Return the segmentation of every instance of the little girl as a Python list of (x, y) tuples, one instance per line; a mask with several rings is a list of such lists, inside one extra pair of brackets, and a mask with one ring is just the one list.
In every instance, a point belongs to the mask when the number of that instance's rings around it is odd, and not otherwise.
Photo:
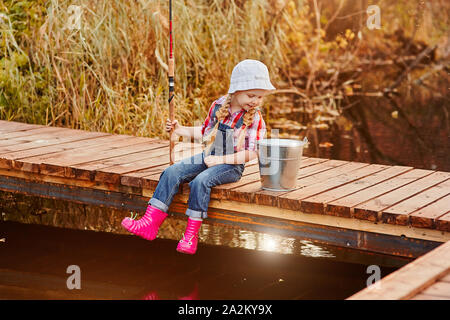
[(177, 251), (193, 255), (197, 251), (198, 233), (203, 219), (207, 218), (207, 211), (210, 198), (211, 188), (217, 185), (235, 182), (241, 178), (246, 162), (257, 158), (256, 141), (263, 138), (266, 132), (265, 123), (259, 109), (263, 98), (269, 90), (275, 89), (270, 80), (267, 67), (258, 60), (244, 60), (237, 64), (232, 72), (228, 94), (218, 99), (212, 103), (207, 118), (201, 127), (181, 127), (176, 120), (171, 123), (168, 119), (165, 130), (169, 131), (173, 128), (175, 133), (187, 137), (202, 136), (202, 141), (205, 148), (203, 152), (182, 160), (165, 169), (161, 175), (157, 186), (148, 206), (145, 214), (141, 219), (137, 220), (127, 217), (122, 222), (123, 227), (134, 234), (148, 240), (152, 240), (156, 238), (159, 227), (167, 216), (168, 209), (181, 183), (189, 182), (190, 192), (186, 214), (189, 218), (185, 232), (177, 247)]

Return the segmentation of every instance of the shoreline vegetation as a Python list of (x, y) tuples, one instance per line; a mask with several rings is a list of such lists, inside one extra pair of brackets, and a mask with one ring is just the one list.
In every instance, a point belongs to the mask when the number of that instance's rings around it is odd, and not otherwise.
[[(226, 92), (232, 68), (239, 61), (247, 58), (261, 60), (268, 66), (276, 91), (266, 99), (263, 110), (270, 134), (272, 129), (280, 129), (281, 137), (308, 137), (316, 148), (332, 146), (331, 142), (316, 139), (318, 130), (356, 131), (362, 142), (355, 149), (366, 148), (374, 161), (404, 164), (378, 147), (369, 128), (368, 119), (382, 122), (399, 136), (409, 137), (420, 154), (448, 153), (449, 117), (449, 60), (450, 49), (448, 23), (449, 2), (443, 1), (373, 1), (380, 9), (380, 28), (370, 29), (367, 23), (371, 16), (367, 1), (333, 0), (254, 0), (173, 0), (176, 117), (182, 125), (199, 125), (213, 100)], [(5, 0), (0, 3), (0, 119), (94, 131), (169, 139), (163, 128), (168, 114), (167, 54), (168, 50), (168, 1), (126, 0)], [(433, 166), (424, 159), (424, 168)]]

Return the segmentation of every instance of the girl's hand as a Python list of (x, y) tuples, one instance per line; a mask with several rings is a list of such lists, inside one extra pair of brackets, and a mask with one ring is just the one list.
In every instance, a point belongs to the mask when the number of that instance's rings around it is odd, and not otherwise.
[(167, 118), (166, 123), (165, 131), (170, 132), (173, 127), (174, 131), (180, 128), (180, 126), (178, 122), (178, 120), (174, 120), (172, 123), (169, 118), (168, 120)]
[(211, 167), (217, 165), (225, 163), (222, 161), (224, 160), (222, 156), (219, 156), (211, 155), (204, 158), (204, 161), (207, 166), (207, 167)]

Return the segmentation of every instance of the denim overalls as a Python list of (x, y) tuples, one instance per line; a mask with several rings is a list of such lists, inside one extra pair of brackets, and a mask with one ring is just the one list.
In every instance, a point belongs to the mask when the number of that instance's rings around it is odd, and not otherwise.
[[(159, 182), (152, 197), (148, 203), (166, 213), (175, 195), (178, 191), (181, 183), (189, 182), (190, 191), (186, 215), (198, 218), (207, 218), (207, 211), (210, 199), (211, 188), (218, 185), (235, 182), (240, 179), (244, 170), (245, 164), (222, 164), (213, 166), (208, 168), (204, 161), (205, 151), (191, 157), (183, 159), (164, 170), (160, 177)], [(222, 155), (234, 153), (233, 128), (220, 122), (218, 128), (217, 135), (210, 153), (212, 155)], [(233, 127), (240, 128), (243, 124), (243, 114)], [(222, 105), (216, 104), (213, 112), (212, 119), (214, 119), (217, 111)]]

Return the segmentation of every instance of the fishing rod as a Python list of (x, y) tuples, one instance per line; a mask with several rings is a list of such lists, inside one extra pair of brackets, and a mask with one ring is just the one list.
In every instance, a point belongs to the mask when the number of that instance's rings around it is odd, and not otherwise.
[[(172, 26), (172, 0), (169, 0), (169, 52), (168, 67), (169, 89), (169, 100), (168, 98), (169, 106), (169, 118), (172, 124), (174, 120), (174, 100), (173, 102), (174, 94), (174, 66), (173, 49)], [(170, 161), (171, 166), (174, 162), (173, 152), (174, 148), (173, 132), (174, 130), (172, 126), (170, 133), (169, 143)]]

